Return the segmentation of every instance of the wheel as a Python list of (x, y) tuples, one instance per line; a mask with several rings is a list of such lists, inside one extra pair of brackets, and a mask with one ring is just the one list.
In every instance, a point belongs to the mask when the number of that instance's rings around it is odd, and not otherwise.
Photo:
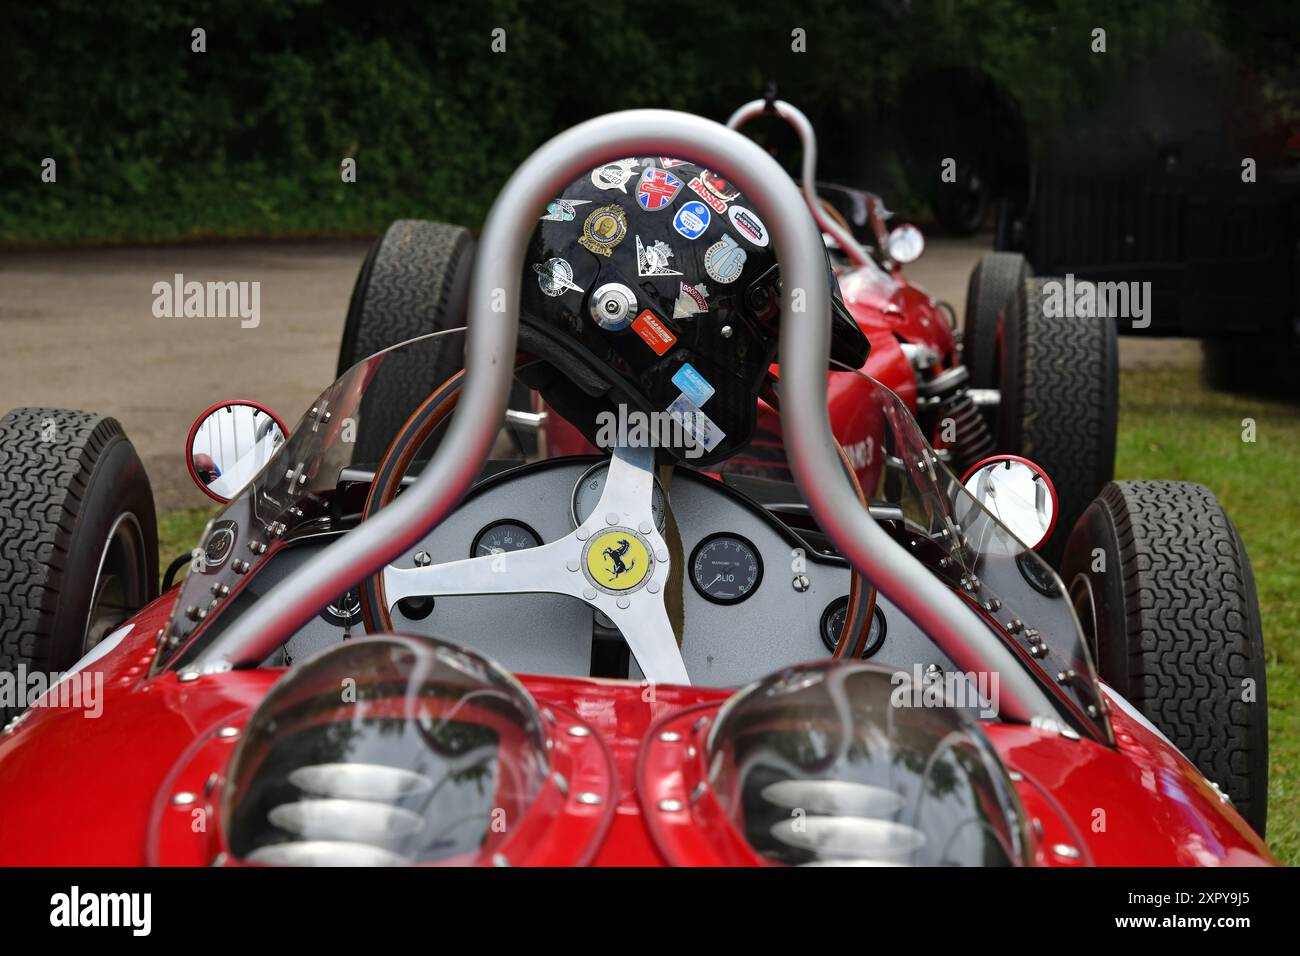
[[(158, 572), (157, 526), (151, 486), (136, 452), (117, 420), (78, 411), (22, 407), (0, 417), (0, 569), (0, 671), (54, 672), (68, 669), (114, 629), (157, 596)], [(0, 724), (17, 714), (21, 708), (0, 708)]]
[(1055, 532), (1039, 551), (1054, 566), (1063, 551), (1065, 533), (1113, 475), (1118, 409), (1118, 346), (1115, 320), (1105, 317), (1051, 316), (1044, 310), (1046, 283), (1059, 280), (1027, 278), (1004, 314), (1001, 343), (1000, 378), (1001, 401), (998, 410), (998, 451), (1029, 457), (1047, 472), (1058, 492), (1060, 509)]
[[(1212, 492), (1200, 484), (1170, 481), (1125, 481), (1109, 483), (1076, 524), (1064, 554), (1061, 577), (1074, 601), (1102, 677), (1163, 732), (1230, 799), (1246, 821), (1262, 836), (1267, 818), (1268, 754), (1265, 660), (1259, 606), (1250, 562), (1240, 537)], [(1104, 564), (1093, 554), (1099, 547)]]
[[(380, 350), (418, 336), (463, 326), (469, 277), (476, 243), (464, 227), (419, 220), (400, 220), (391, 224), (364, 259), (351, 297), (340, 350), (338, 374)], [(431, 391), (463, 367), (463, 339), (457, 338), (454, 346), (439, 354), (431, 367), (427, 364), (428, 350), (421, 351), (422, 364), (399, 374), (388, 374), (373, 387), (382, 394), (366, 394), (366, 427), (358, 432), (355, 461), (377, 463), (406, 419)]]
[(991, 388), (997, 385), (997, 340), (1000, 316), (1032, 273), (1025, 258), (1018, 253), (995, 252), (985, 254), (972, 271), (969, 279), (962, 336), (962, 359), (971, 376), (971, 386), (977, 388)]

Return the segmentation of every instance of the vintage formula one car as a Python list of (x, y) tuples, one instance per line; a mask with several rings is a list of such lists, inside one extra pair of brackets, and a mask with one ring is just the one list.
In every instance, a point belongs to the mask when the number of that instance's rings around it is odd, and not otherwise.
[[(0, 667), (40, 696), (0, 702), (17, 713), (0, 735), (0, 864), (972, 865), (1267, 864), (1264, 659), (1249, 559), (1210, 491), (1184, 482), (1109, 483), (1071, 532), (1060, 577), (1032, 548), (1057, 516), (1048, 474), (1031, 460), (998, 457), (960, 480), (935, 451), (903, 398), (861, 372), (869, 342), (839, 297), (822, 236), (793, 183), (756, 143), (703, 118), (647, 109), (592, 119), (543, 145), (506, 184), (485, 225), (467, 282), (469, 328), (416, 337), (352, 364), (289, 430), (253, 403), (228, 403), (195, 424), (186, 453), (199, 484), (228, 505), (206, 528), (183, 581), (154, 598), (156, 531), (147, 478), (115, 421), (80, 413), (26, 408), (0, 418), (4, 543)], [(492, 462), (516, 374), (608, 454)], [(788, 483), (761, 499), (717, 474), (752, 442), (778, 336), (780, 381), (766, 396), (779, 411)], [(870, 445), (851, 457), (830, 429), (827, 364), (856, 388)], [(451, 354), (465, 359), (393, 428), (390, 396)], [(247, 486), (232, 487), (247, 455), (264, 464)]]
[[(1022, 255), (1004, 252), (985, 255), (970, 275), (963, 331), (958, 339), (952, 308), (909, 281), (903, 267), (921, 256), (925, 242), (917, 227), (906, 224), (887, 232), (885, 205), (876, 195), (816, 181), (817, 143), (812, 124), (798, 108), (784, 101), (758, 99), (742, 106), (727, 121), (734, 130), (768, 116), (791, 125), (802, 147), (800, 187), (827, 244), (847, 311), (871, 344), (862, 372), (894, 391), (905, 403), (940, 458), (960, 476), (993, 453), (1019, 454), (1033, 459), (1052, 475), (1061, 507), (1059, 532), (1043, 544), (1043, 554), (1057, 563), (1070, 528), (1113, 475), (1118, 402), (1118, 353), (1115, 323), (1102, 317), (1059, 316), (1043, 308), (1045, 277), (1034, 277)], [(403, 219), (372, 247), (356, 283), (340, 350), (339, 375), (374, 352), (417, 335), (463, 325), (466, 280), (476, 244), (466, 228), (439, 223)], [(539, 394), (518, 382), (512, 394), (508, 433), (530, 454), (576, 455), (598, 450), (561, 414), (553, 414)], [(788, 479), (777, 410), (760, 396), (758, 428), (750, 445), (722, 466), (728, 476)], [(873, 438), (870, 421), (859, 412), (867, 401), (857, 378), (830, 375), (829, 404), (833, 432), (851, 458), (862, 457)], [(385, 443), (429, 391), (460, 367), (460, 354), (451, 354), (410, 383), (392, 382), (390, 433), (375, 431), (376, 444)], [(867, 242), (859, 241), (854, 228), (860, 220)]]

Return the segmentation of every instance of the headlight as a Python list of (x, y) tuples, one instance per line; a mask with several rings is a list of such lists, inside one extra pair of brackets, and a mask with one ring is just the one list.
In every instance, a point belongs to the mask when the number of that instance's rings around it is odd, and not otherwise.
[(472, 864), (489, 855), (534, 801), (547, 776), (545, 740), (538, 708), (522, 686), (504, 670), (480, 656), (441, 642), (388, 636), (343, 643), (299, 665), (274, 687), (251, 718), (232, 758), (222, 798), (223, 828), (232, 856), (247, 862), (298, 865), (374, 865), (442, 862)]
[(709, 782), (725, 814), (757, 853), (775, 863), (835, 865), (1018, 865), (1028, 863), (1028, 843), (1023, 814), (1006, 771), (972, 715), (950, 707), (914, 707), (905, 676), (865, 663), (827, 663), (780, 671), (738, 693), (724, 705), (708, 740)]

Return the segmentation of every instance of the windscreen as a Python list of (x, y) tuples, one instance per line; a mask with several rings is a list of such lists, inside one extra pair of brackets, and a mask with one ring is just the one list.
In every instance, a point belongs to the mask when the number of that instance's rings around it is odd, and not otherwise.
[[(371, 476), (396, 432), (423, 394), (413, 397), (411, 409), (398, 409), (393, 396), (412, 394), (413, 383), (427, 381), (429, 368), (446, 367), (447, 352), (463, 352), (464, 328), (413, 339), (369, 357), (348, 370), (313, 402), (268, 463), (208, 526), (192, 555), (191, 564), (167, 629), (165, 647), (156, 660), (155, 669), (179, 665), (193, 658), (199, 647), (185, 647), (199, 625), (220, 612), (239, 589), (280, 546), (299, 537), (338, 530), (358, 521)], [(494, 457), (520, 456), (518, 450), (503, 439), (493, 453)]]
[[(837, 422), (836, 436), (869, 502), (871, 513), (905, 549), (950, 587), (1005, 640), (1075, 718), (1103, 741), (1111, 740), (1094, 666), (1065, 587), (1051, 567), (969, 494), (928, 443), (906, 405), (891, 390), (858, 371), (845, 369), (831, 373), (830, 393), (852, 392), (851, 415)], [(779, 414), (769, 405), (760, 410), (758, 432), (752, 444), (719, 468), (742, 489), (744, 481), (791, 482), (791, 473), (784, 451)]]

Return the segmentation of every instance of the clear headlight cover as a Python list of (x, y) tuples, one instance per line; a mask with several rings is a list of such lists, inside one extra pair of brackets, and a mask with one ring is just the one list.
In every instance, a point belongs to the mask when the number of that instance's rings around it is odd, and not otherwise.
[(780, 671), (737, 693), (724, 705), (709, 738), (709, 780), (725, 813), (755, 851), (770, 862), (795, 865), (1007, 866), (1029, 862), (1025, 818), (1006, 771), (971, 713), (946, 706), (916, 706), (925, 696), (913, 693), (910, 675), (859, 662), (826, 662)]
[(223, 832), (232, 857), (251, 863), (313, 865), (473, 864), (489, 858), (527, 811), (546, 779), (547, 763), (543, 723), (534, 701), (513, 677), (493, 662), (452, 645), (432, 640), (386, 636), (343, 643), (300, 664), (275, 685), (249, 721), (231, 761), (222, 797)]

